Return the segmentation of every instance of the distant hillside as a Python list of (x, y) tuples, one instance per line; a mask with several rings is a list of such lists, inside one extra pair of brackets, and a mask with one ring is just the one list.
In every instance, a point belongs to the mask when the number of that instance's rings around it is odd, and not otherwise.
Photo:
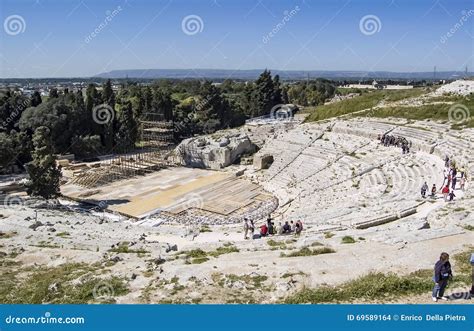
[[(205, 79), (220, 80), (228, 78), (245, 80), (248, 79), (256, 79), (264, 69), (244, 70), (206, 69), (132, 69), (130, 70), (115, 70), (96, 75), (97, 78), (112, 78), (116, 79), (123, 78), (159, 79), (159, 78), (182, 79)], [(378, 71), (373, 72), (361, 71), (331, 71), (313, 70), (309, 71), (295, 70), (271, 70), (273, 74), (278, 74), (283, 80), (299, 80), (308, 78), (324, 78), (341, 80), (346, 79), (354, 80), (355, 79), (398, 79), (402, 80), (411, 79), (418, 80), (425, 79), (430, 80), (434, 78), (433, 72), (400, 72)], [(436, 73), (436, 79), (456, 79), (464, 77), (465, 72), (448, 71)]]

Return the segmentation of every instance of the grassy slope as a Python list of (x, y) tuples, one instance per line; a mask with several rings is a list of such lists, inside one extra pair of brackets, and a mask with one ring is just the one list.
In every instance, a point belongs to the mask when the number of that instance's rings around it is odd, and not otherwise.
[[(420, 270), (404, 276), (394, 274), (372, 273), (358, 278), (352, 281), (347, 282), (337, 287), (324, 286), (313, 289), (305, 288), (286, 299), (285, 303), (297, 304), (302, 303), (325, 303), (348, 302), (363, 299), (369, 301), (394, 299), (403, 296), (408, 296), (429, 293), (433, 285), (432, 278), (432, 270)], [(470, 286), (471, 278), (471, 267), (469, 263), (469, 257), (473, 248), (464, 252), (454, 255), (453, 259), (456, 272), (452, 285), (456, 286), (461, 285), (466, 286)]]
[[(382, 108), (370, 111), (370, 116), (382, 118), (391, 117), (397, 117), (416, 120), (423, 120), (428, 119), (445, 121), (449, 121), (449, 110), (453, 107), (462, 111), (461, 105), (467, 107), (468, 113), (464, 112), (466, 120), (461, 123), (453, 122), (452, 128), (455, 129), (465, 126), (470, 128), (474, 127), (474, 117), (469, 115), (474, 115), (474, 98), (452, 97), (447, 98), (437, 98), (437, 101), (449, 101), (455, 104), (435, 104), (412, 107), (392, 107)], [(367, 114), (364, 112), (358, 115), (363, 116)], [(455, 121), (458, 118), (454, 117)]]
[(348, 114), (370, 108), (375, 107), (381, 100), (392, 101), (396, 101), (407, 98), (414, 97), (427, 93), (425, 89), (417, 88), (410, 90), (382, 90), (372, 91), (351, 99), (345, 100), (331, 104), (321, 106), (311, 109), (311, 114), (308, 116), (307, 121), (317, 121), (329, 118)]
[(427, 92), (426, 89), (418, 88), (411, 90), (390, 90), (374, 91), (366, 93), (352, 99), (346, 100), (339, 102), (310, 109), (310, 114), (306, 121), (317, 121), (339, 116), (346, 115), (366, 109), (370, 110), (353, 115), (356, 116), (367, 116), (383, 118), (390, 117), (396, 117), (417, 120), (422, 120), (429, 119), (445, 121), (449, 121), (449, 110), (453, 107), (460, 109), (461, 105), (468, 109), (466, 120), (461, 123), (457, 122), (453, 122), (452, 128), (456, 129), (464, 126), (474, 128), (474, 116), (469, 116), (474, 114), (474, 97), (448, 96), (436, 97), (430, 101), (443, 102), (451, 102), (444, 104), (436, 104), (408, 107), (403, 107), (399, 106), (393, 107), (386, 107), (377, 109), (369, 109), (376, 106), (380, 101), (384, 100), (390, 102), (396, 101), (421, 95)]

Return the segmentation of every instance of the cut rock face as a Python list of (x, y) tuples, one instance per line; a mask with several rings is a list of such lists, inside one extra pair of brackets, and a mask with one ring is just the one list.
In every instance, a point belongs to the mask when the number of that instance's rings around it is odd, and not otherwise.
[(209, 135), (197, 138), (190, 138), (182, 141), (175, 151), (179, 162), (185, 166), (201, 168), (216, 169), (220, 169), (232, 164), (243, 154), (247, 154), (255, 152), (256, 146), (252, 143), (247, 135), (243, 133), (228, 133), (224, 136)]

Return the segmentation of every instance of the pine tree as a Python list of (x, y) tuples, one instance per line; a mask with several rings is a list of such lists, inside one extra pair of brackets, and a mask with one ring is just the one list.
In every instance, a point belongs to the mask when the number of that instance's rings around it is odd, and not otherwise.
[(253, 98), (253, 102), (256, 108), (252, 111), (252, 117), (270, 114), (272, 108), (275, 104), (274, 102), (275, 94), (274, 87), (274, 83), (271, 76), (271, 72), (265, 69), (264, 71), (255, 82), (256, 86), (255, 91)]
[(60, 195), (60, 185), (61, 171), (56, 164), (56, 159), (53, 153), (50, 134), (50, 130), (46, 127), (42, 126), (37, 129), (33, 135), (33, 143), (34, 149), (32, 155), (33, 160), (26, 165), (30, 179), (27, 185), (27, 193), (32, 196), (40, 196), (46, 199), (54, 198)]

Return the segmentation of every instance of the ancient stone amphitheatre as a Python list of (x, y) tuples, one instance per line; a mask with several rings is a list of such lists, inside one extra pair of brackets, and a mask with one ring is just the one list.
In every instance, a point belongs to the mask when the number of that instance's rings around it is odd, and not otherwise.
[[(366, 275), (392, 275), (403, 279), (431, 268), (442, 250), (454, 254), (464, 252), (474, 242), (473, 191), (468, 180), (464, 191), (457, 187), (454, 202), (445, 202), (438, 190), (436, 198), (421, 198), (420, 189), (424, 182), (441, 188), (447, 155), (466, 171), (469, 180), (474, 172), (473, 164), (474, 128), (451, 129), (451, 121), (417, 120), (372, 117), (370, 112), (312, 122), (304, 121), (304, 111), (293, 118), (248, 121), (243, 127), (187, 140), (173, 150), (169, 149), (162, 157), (168, 163), (165, 169), (147, 169), (137, 176), (91, 185), (78, 183), (73, 169), (64, 169), (62, 208), (46, 208), (41, 202), (14, 195), (5, 196), (13, 202), (2, 209), (1, 255), (8, 261), (10, 270), (24, 280), (35, 267), (46, 272), (57, 271), (64, 262), (74, 266), (78, 281), (86, 273), (94, 273), (103, 279), (102, 288), (112, 301), (123, 303), (226, 303), (239, 302), (274, 303), (289, 300), (303, 288), (337, 288)], [(254, 219), (257, 228), (264, 223), (269, 214), (275, 223), (301, 220), (305, 228), (300, 236), (279, 235), (244, 241), (243, 218)], [(473, 95), (474, 85), (454, 83), (412, 99), (396, 101), (397, 106), (435, 103), (446, 92)], [(384, 133), (405, 138), (411, 143), (410, 153), (403, 155), (399, 147), (381, 145), (378, 136)], [(369, 299), (364, 302), (429, 302), (429, 290), (389, 299)], [(373, 109), (394, 106), (385, 100)], [(97, 208), (86, 208), (85, 202), (94, 204)], [(421, 282), (430, 282), (429, 273)], [(51, 286), (46, 291), (61, 291)]]

